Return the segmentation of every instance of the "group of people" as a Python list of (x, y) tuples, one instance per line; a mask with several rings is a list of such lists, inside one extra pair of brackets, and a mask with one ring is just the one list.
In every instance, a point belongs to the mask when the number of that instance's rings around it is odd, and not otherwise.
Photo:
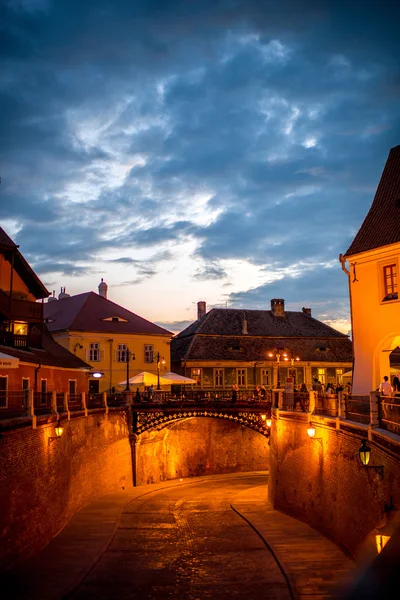
[(384, 396), (395, 396), (400, 397), (400, 373), (397, 373), (393, 379), (393, 382), (391, 383), (388, 376), (384, 376), (382, 381), (379, 386), (378, 391)]

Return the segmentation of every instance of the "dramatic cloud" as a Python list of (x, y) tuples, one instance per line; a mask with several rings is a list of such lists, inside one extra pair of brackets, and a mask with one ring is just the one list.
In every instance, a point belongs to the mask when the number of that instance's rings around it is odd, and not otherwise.
[(349, 330), (348, 282), (337, 257), (346, 251), (370, 206), (390, 148), (400, 143), (398, 32), (400, 9), (391, 2), (378, 7), (359, 2), (224, 0), (189, 2), (181, 0), (84, 0), (7, 0), (0, 9), (0, 42), (2, 62), (0, 73), (0, 157), (1, 161), (0, 222), (49, 288), (66, 286), (71, 294), (96, 289), (101, 277), (109, 284), (109, 298), (172, 330), (196, 318), (195, 302), (203, 299), (210, 306), (268, 308), (272, 297), (283, 297), (292, 311), (311, 306), (314, 317)]

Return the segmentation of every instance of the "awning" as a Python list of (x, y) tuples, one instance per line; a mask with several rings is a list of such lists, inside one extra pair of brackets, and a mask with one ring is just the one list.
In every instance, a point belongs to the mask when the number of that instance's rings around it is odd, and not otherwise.
[(4, 353), (0, 352), (0, 369), (17, 368), (18, 368), (19, 364), (19, 359), (15, 357), (10, 356)]

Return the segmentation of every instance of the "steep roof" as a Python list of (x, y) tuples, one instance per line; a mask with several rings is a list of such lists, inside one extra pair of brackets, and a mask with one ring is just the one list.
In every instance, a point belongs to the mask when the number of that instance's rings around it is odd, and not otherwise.
[(21, 278), (28, 288), (30, 292), (34, 295), (36, 299), (47, 298), (50, 294), (50, 293), (27, 262), (18, 249), (18, 247), (0, 226), (0, 253), (4, 255), (8, 261), (12, 262), (15, 270)]
[(370, 250), (395, 243), (400, 241), (400, 145), (391, 149), (384, 169), (372, 204), (369, 211), (353, 241), (345, 254), (347, 256)]
[(284, 317), (275, 316), (271, 310), (220, 309), (213, 308), (200, 319), (191, 324), (173, 339), (177, 339), (195, 334), (214, 335), (242, 336), (244, 318), (247, 323), (247, 333), (244, 337), (258, 336), (279, 337), (328, 337), (347, 338), (347, 336), (304, 312), (286, 311)]
[[(111, 301), (93, 292), (84, 293), (54, 301), (44, 303), (44, 316), (48, 327), (51, 332), (66, 330), (107, 333), (162, 335), (171, 337), (173, 334), (167, 330), (154, 324)], [(123, 319), (119, 321), (106, 320), (114, 317)]]
[[(335, 362), (352, 362), (352, 344), (348, 336), (315, 319), (305, 312), (285, 311), (285, 316), (275, 316), (273, 311), (233, 309), (218, 309), (214, 308), (173, 338), (171, 342), (171, 362), (185, 360), (206, 361), (225, 360), (241, 362), (267, 360), (267, 352), (277, 347), (286, 348), (300, 357), (302, 361)], [(244, 319), (246, 323), (247, 333), (243, 333)]]
[(71, 369), (91, 370), (91, 366), (60, 345), (53, 338), (44, 324), (43, 328), (42, 349), (30, 348), (25, 350), (7, 346), (0, 346), (0, 351), (17, 358), (21, 361), (36, 364), (60, 367)]

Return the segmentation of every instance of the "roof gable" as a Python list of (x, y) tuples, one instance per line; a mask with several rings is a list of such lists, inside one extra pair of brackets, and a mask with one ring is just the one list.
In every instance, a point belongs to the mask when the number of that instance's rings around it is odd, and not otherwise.
[(163, 335), (173, 336), (171, 332), (145, 319), (109, 300), (93, 292), (89, 292), (49, 302), (44, 305), (44, 316), (50, 331), (70, 330), (81, 331), (88, 331), (110, 333)]
[(13, 266), (16, 271), (31, 293), (34, 295), (36, 299), (47, 298), (50, 294), (50, 293), (22, 255), (19, 250), (18, 247), (0, 226), (0, 251)]
[(400, 145), (391, 149), (384, 169), (372, 204), (369, 211), (353, 241), (345, 254), (347, 256), (370, 250), (395, 243), (400, 242)]

